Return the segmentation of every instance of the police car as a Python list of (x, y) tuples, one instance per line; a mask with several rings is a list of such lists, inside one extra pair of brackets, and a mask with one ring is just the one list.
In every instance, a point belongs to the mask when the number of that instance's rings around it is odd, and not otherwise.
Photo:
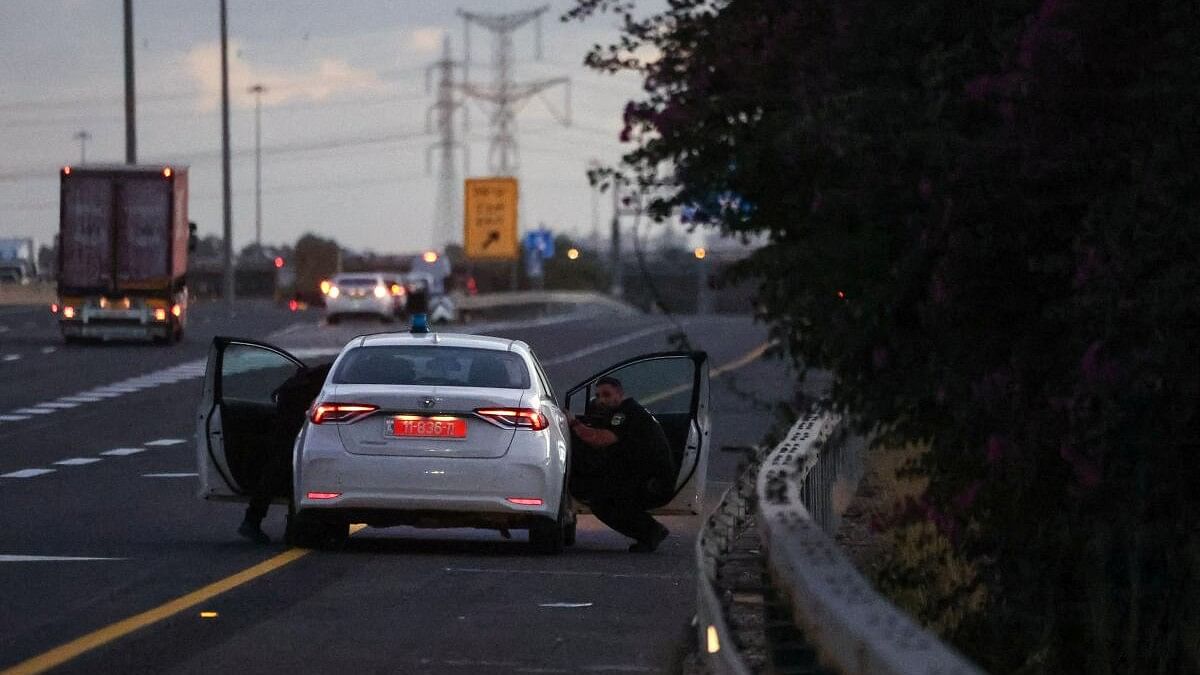
[[(661, 422), (671, 443), (676, 478), (673, 491), (662, 496), (655, 514), (697, 514), (701, 512), (709, 448), (708, 358), (701, 352), (664, 352), (635, 357), (602, 370), (569, 391), (561, 405), (534, 351), (524, 342), (500, 337), (426, 332), (418, 329), (354, 337), (338, 354), (295, 442), (287, 534), (290, 544), (337, 547), (347, 538), (351, 522), (373, 526), (458, 527), (529, 530), (529, 541), (542, 552), (557, 553), (575, 541), (575, 514), (586, 507), (573, 500), (568, 488), (572, 454), (565, 410), (584, 417), (597, 379), (613, 376)], [(280, 347), (247, 339), (217, 337), (211, 345), (197, 421), (199, 496), (205, 500), (246, 501), (258, 480), (277, 415), (273, 395), (279, 385), (309, 366)]]

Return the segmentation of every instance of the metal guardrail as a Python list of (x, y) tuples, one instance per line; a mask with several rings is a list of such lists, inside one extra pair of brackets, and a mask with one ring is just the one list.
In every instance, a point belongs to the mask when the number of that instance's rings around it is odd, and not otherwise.
[(773, 642), (769, 620), (781, 610), (796, 629), (785, 648), (770, 643), (775, 671), (814, 672), (821, 669), (809, 664), (780, 664), (779, 652), (815, 654), (824, 668), (840, 673), (900, 675), (975, 675), (983, 672), (875, 591), (833, 540), (843, 500), (848, 501), (861, 475), (865, 440), (847, 430), (837, 415), (818, 409), (794, 423), (785, 440), (767, 453), (727, 491), (697, 539), (698, 589), (698, 624), (701, 650), (709, 670), (715, 673), (752, 673), (725, 616), (725, 606), (716, 587), (716, 566), (748, 523), (756, 525), (766, 576), (767, 643)]

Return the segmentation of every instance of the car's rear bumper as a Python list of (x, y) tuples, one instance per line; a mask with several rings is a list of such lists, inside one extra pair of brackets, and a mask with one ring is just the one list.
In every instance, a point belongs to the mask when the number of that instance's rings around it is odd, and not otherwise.
[[(564, 478), (561, 464), (544, 458), (522, 461), (511, 453), (499, 459), (429, 458), (355, 455), (341, 451), (301, 457), (296, 466), (295, 501), (298, 511), (383, 526), (403, 524), (431, 527), (524, 527), (537, 519), (557, 516)], [(339, 493), (331, 499), (309, 499), (309, 492)], [(540, 505), (514, 504), (510, 498), (543, 500)]]
[(383, 316), (392, 316), (395, 312), (393, 300), (389, 297), (384, 299), (369, 298), (355, 299), (340, 297), (336, 299), (326, 298), (325, 302), (326, 314), (369, 314)]

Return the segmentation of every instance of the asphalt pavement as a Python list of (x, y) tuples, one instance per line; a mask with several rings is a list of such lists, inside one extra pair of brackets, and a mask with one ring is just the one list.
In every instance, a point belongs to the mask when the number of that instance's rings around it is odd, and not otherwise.
[[(692, 548), (700, 517), (665, 517), (673, 534), (654, 555), (629, 554), (628, 541), (588, 517), (581, 518), (578, 544), (559, 557), (533, 554), (520, 531), (509, 541), (492, 531), (392, 529), (358, 531), (341, 552), (307, 552), (277, 544), (256, 547), (234, 535), (242, 507), (197, 500), (193, 436), (204, 355), (214, 333), (254, 338), (290, 349), (305, 359), (324, 358), (356, 333), (380, 331), (378, 324), (322, 325), (319, 310), (296, 313), (252, 301), (227, 312), (219, 306), (197, 306), (186, 342), (172, 347), (130, 344), (63, 347), (46, 310), (0, 309), (0, 360), (0, 385), (0, 669), (19, 666), (30, 672), (61, 661), (54, 672), (421, 672), (436, 673), (599, 672), (673, 672), (688, 645), (696, 589)], [(715, 451), (721, 446), (753, 444), (770, 428), (774, 405), (792, 398), (792, 375), (781, 361), (760, 357), (767, 332), (745, 317), (685, 317), (682, 323), (694, 346), (709, 351), (713, 370), (713, 450), (708, 476), (710, 503), (732, 480), (737, 457)], [(603, 367), (634, 355), (671, 348), (667, 338), (677, 328), (660, 316), (585, 313), (451, 328), (522, 338), (539, 354), (559, 394)], [(282, 508), (275, 508), (264, 527), (276, 542), (282, 538)]]

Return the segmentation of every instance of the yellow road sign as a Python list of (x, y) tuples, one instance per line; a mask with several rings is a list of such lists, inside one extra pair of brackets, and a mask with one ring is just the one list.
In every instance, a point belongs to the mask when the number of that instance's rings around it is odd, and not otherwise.
[(464, 194), (465, 201), (464, 216), (464, 245), (466, 256), (472, 260), (517, 260), (519, 251), (517, 213), (518, 185), (516, 178), (506, 177), (466, 179)]

